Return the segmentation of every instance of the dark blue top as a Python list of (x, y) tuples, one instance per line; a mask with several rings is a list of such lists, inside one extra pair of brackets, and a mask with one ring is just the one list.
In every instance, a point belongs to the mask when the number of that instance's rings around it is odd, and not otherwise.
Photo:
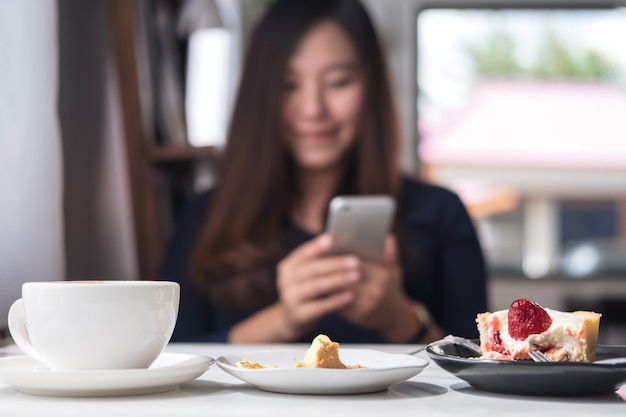
[[(474, 338), (478, 336), (475, 319), (477, 313), (487, 311), (487, 277), (485, 263), (474, 226), (463, 204), (456, 194), (447, 189), (403, 178), (397, 209), (405, 243), (412, 248), (402, 261), (405, 290), (409, 297), (423, 302), (445, 333)], [(179, 314), (172, 341), (185, 342), (226, 342), (228, 333), (232, 326), (253, 312), (243, 311), (232, 314), (218, 309), (203, 292), (196, 288), (189, 274), (189, 262), (212, 194), (208, 191), (200, 195), (189, 204), (181, 215), (175, 233), (168, 246), (159, 279), (179, 282), (181, 287), (181, 298)], [(299, 341), (307, 343), (320, 332), (326, 334), (333, 340), (338, 340), (344, 343), (380, 343), (384, 341), (379, 335), (355, 326), (336, 314), (331, 314), (322, 318), (317, 329), (311, 335), (307, 335)], [(290, 223), (286, 231), (289, 244), (288, 251), (315, 237)]]

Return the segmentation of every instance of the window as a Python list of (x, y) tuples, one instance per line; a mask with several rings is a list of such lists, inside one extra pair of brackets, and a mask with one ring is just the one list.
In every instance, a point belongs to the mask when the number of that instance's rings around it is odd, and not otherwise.
[(529, 7), (483, 8), (465, 6), (456, 8), (429, 8), (420, 10), (417, 17), (418, 149), (425, 177), (457, 191), (475, 219), (492, 272), (522, 274), (532, 279), (554, 276), (583, 277), (599, 275), (626, 275), (626, 49), (622, 46), (626, 35), (626, 8), (533, 8)]

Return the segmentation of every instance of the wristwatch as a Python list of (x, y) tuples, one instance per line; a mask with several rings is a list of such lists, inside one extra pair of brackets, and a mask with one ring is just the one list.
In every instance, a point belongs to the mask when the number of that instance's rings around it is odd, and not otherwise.
[(420, 323), (420, 324), (414, 336), (408, 343), (419, 343), (426, 335), (430, 329), (432, 323), (432, 319), (430, 314), (425, 306), (421, 302), (415, 301), (413, 304), (413, 309)]

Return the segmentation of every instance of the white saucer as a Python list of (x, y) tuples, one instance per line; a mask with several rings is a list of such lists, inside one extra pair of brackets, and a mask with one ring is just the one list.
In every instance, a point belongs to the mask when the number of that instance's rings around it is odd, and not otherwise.
[(181, 384), (192, 380), (203, 374), (214, 362), (214, 358), (186, 354), (165, 352), (161, 354), (149, 368), (143, 369), (88, 371), (52, 371), (45, 365), (27, 356), (13, 356), (0, 358), (0, 382), (14, 387), (21, 392), (34, 395), (57, 396), (86, 397), (121, 396), (156, 393), (175, 389)]

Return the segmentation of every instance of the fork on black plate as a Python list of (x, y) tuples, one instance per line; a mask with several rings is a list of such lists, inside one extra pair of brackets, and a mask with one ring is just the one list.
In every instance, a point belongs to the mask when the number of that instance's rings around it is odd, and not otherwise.
[[(598, 364), (621, 365), (626, 364), (626, 357), (617, 357), (615, 358), (610, 358), (598, 360), (591, 363)], [(536, 362), (555, 362), (548, 358), (543, 352), (537, 351), (530, 351), (528, 354), (531, 359)]]
[(554, 362), (549, 358), (543, 353), (544, 352), (539, 351), (530, 351), (528, 354), (531, 359), (535, 362)]

